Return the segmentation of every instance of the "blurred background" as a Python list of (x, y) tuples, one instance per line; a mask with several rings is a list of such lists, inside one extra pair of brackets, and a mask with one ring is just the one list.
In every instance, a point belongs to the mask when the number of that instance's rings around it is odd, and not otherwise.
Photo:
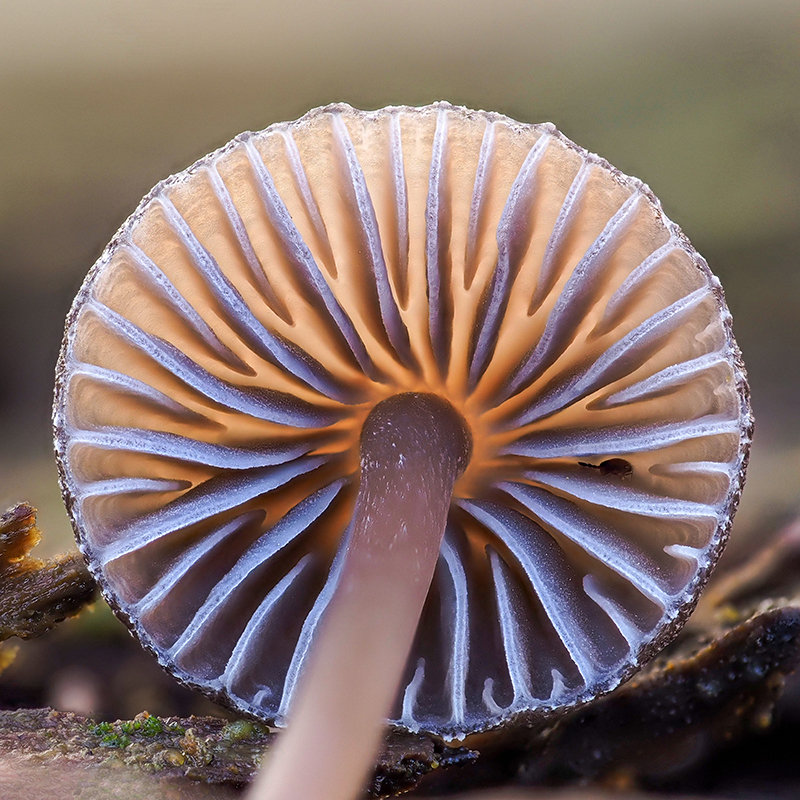
[[(242, 132), (300, 116), (311, 107), (339, 100), (369, 110), (389, 104), (425, 104), (439, 99), (507, 114), (522, 121), (552, 121), (569, 137), (649, 184), (723, 282), (751, 380), (757, 428), (748, 484), (736, 525), (733, 550), (800, 507), (800, 4), (795, 0), (560, 0), (206, 0), (0, 0), (0, 506), (26, 499), (39, 509), (46, 555), (72, 547), (70, 527), (60, 501), (51, 444), (50, 408), (54, 368), (67, 310), (89, 267), (144, 193), (156, 183)], [(62, 651), (64, 687), (85, 692), (77, 706), (116, 716), (171, 710), (158, 696), (130, 698), (131, 707), (110, 708), (85, 664)], [(19, 694), (7, 702), (68, 704), (52, 685), (44, 697), (30, 676), (43, 666), (44, 640), (26, 644), (7, 675)], [(125, 634), (105, 611), (71, 624), (73, 636), (93, 628), (111, 641)], [(142, 684), (139, 661), (121, 679), (129, 694)], [(108, 674), (113, 658), (100, 655)]]

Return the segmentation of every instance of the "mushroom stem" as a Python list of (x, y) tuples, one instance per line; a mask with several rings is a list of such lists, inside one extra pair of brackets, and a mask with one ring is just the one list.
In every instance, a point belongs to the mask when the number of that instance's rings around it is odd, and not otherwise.
[(364, 786), (378, 749), (384, 724), (394, 701), (436, 565), (455, 482), (470, 460), (471, 440), (462, 419), (449, 403), (432, 394), (406, 393), (389, 398), (376, 405), (364, 423), (361, 438), (361, 480), (354, 513), (352, 533), (341, 576), (292, 707), (287, 731), (280, 737), (263, 772), (257, 777), (249, 797), (265, 800), (350, 800)]

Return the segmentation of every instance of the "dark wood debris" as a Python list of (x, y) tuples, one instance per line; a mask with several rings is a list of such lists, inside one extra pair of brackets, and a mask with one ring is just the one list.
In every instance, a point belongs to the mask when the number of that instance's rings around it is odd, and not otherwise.
[(564, 717), (520, 758), (517, 781), (524, 784), (601, 783), (633, 787), (691, 765), (746, 734), (761, 732), (770, 726), (774, 707), (783, 687), (785, 676), (796, 667), (800, 658), (800, 607), (772, 609), (746, 620), (696, 652), (698, 641), (689, 639), (617, 691)]
[(0, 642), (14, 636), (25, 639), (41, 635), (66, 618), (75, 615), (96, 597), (96, 585), (79, 554), (74, 552), (46, 561), (29, 556), (30, 552), (42, 537), (35, 523), (35, 509), (26, 503), (21, 503), (0, 516)]

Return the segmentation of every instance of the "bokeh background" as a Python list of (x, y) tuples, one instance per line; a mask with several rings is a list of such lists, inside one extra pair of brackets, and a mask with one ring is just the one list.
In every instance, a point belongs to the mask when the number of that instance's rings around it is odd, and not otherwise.
[[(26, 499), (39, 509), (47, 554), (71, 547), (71, 531), (60, 501), (50, 437), (50, 409), (53, 375), (66, 312), (87, 270), (143, 194), (157, 182), (243, 131), (298, 117), (312, 107), (340, 100), (365, 109), (392, 104), (425, 104), (439, 99), (502, 112), (524, 121), (552, 121), (571, 138), (649, 184), (723, 281), (751, 380), (757, 425), (749, 481), (735, 529), (734, 549), (800, 507), (800, 2), (791, 0), (369, 0), (0, 0), (0, 506)], [(7, 679), (25, 682), (46, 652), (27, 643)], [(137, 695), (128, 708), (94, 710), (124, 716), (160, 701)], [(80, 686), (81, 670), (62, 654), (73, 683)], [(130, 669), (130, 687), (141, 686), (138, 664)], [(112, 625), (101, 611), (88, 626)]]

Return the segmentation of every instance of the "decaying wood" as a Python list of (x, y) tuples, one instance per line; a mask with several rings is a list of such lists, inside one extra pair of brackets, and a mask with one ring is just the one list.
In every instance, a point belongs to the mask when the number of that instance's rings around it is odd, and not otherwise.
[[(116, 767), (127, 773), (132, 770), (156, 776), (170, 784), (178, 779), (238, 788), (248, 784), (276, 735), (265, 726), (248, 720), (228, 721), (214, 717), (160, 718), (144, 712), (131, 721), (101, 722), (71, 713), (45, 709), (0, 711), (0, 760), (14, 759), (29, 768), (72, 765), (73, 769), (95, 766)], [(372, 787), (372, 794), (391, 795), (412, 789), (427, 772), (473, 762), (477, 754), (462, 748), (450, 748), (429, 736), (395, 733), (387, 738), (377, 765)]]
[(0, 516), (0, 642), (14, 636), (25, 639), (41, 635), (66, 618), (76, 614), (96, 597), (96, 586), (80, 555), (74, 552), (46, 561), (29, 556), (30, 552), (42, 537), (35, 523), (35, 509), (26, 503), (20, 503)]

